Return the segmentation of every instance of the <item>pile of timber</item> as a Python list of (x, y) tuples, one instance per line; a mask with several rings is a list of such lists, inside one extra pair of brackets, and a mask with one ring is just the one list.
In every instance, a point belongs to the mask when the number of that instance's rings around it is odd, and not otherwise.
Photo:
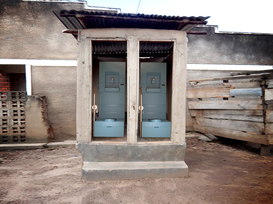
[(231, 73), (231, 77), (210, 79), (190, 80), (187, 89), (187, 98), (189, 110), (194, 122), (193, 129), (198, 132), (205, 133), (203, 134), (210, 133), (217, 136), (267, 145), (273, 144), (273, 70), (269, 70), (265, 71), (247, 72), (235, 73)]

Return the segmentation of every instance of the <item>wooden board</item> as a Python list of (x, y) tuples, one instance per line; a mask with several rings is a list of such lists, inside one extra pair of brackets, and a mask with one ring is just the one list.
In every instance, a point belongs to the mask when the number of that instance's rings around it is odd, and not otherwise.
[(269, 104), (268, 103), (266, 111), (267, 110), (273, 110), (273, 104)]
[(273, 100), (273, 89), (265, 89), (265, 99), (266, 101)]
[(186, 95), (187, 98), (218, 98), (229, 97), (230, 89), (228, 88), (217, 88), (212, 87), (214, 88), (209, 88), (195, 89), (187, 90)]
[(235, 80), (250, 79), (260, 79), (264, 77), (265, 75), (268, 78), (272, 78), (273, 76), (273, 74), (269, 73), (268, 74), (258, 75), (250, 75), (246, 76), (230, 77), (217, 78), (205, 79), (201, 79), (189, 80), (189, 82), (197, 82), (197, 83), (205, 81), (216, 81), (231, 80)]
[(269, 144), (268, 136), (266, 135), (258, 134), (247, 132), (240, 131), (228, 129), (229, 128), (222, 128), (208, 127), (204, 126), (194, 125), (194, 130), (205, 134), (208, 133), (210, 133), (214, 135), (223, 137), (233, 139), (251, 142), (261, 144), (265, 144), (265, 145)]
[(268, 136), (269, 144), (272, 145), (273, 143), (273, 134), (269, 135), (266, 136)]
[(262, 74), (260, 75), (268, 74), (272, 73), (273, 70), (271, 69), (269, 70), (253, 71), (249, 71), (235, 72), (231, 72), (230, 75), (233, 76), (239, 76), (237, 75), (244, 76), (249, 76), (255, 74), (253, 75)]
[(244, 110), (248, 109), (253, 110), (262, 110), (263, 108), (262, 104), (262, 100), (251, 100), (253, 101), (245, 100), (231, 100), (233, 101), (227, 100), (221, 100), (217, 101), (188, 101), (188, 105), (189, 109), (225, 109)]
[(234, 96), (229, 98), (229, 100), (249, 100), (247, 101), (256, 100), (261, 100), (262, 98), (262, 96), (253, 96), (255, 95), (250, 96), (246, 96), (240, 95), (242, 96)]
[(227, 83), (231, 85), (230, 86), (236, 89), (241, 88), (259, 88), (260, 86), (260, 82), (256, 81), (258, 82), (231, 82)]
[(273, 122), (273, 110), (266, 110), (266, 114), (265, 121), (267, 123)]
[(224, 87), (228, 88), (231, 87), (236, 89), (241, 88), (258, 88), (260, 87), (260, 83), (259, 81), (239, 82), (232, 82), (230, 81), (226, 83), (214, 81), (205, 81), (207, 82), (202, 82), (198, 83), (194, 82), (188, 84), (187, 89), (205, 88), (219, 87), (224, 88)]
[(266, 103), (264, 104), (270, 105), (268, 104), (273, 104), (273, 100), (268, 100), (264, 102)]
[(265, 133), (268, 134), (273, 134), (273, 123), (266, 123), (265, 126)]
[[(254, 122), (263, 122), (263, 111), (261, 110), (191, 110), (190, 113), (192, 117), (198, 117), (210, 119), (223, 119), (228, 120), (226, 119), (233, 120), (251, 121)], [(272, 118), (273, 120), (273, 115)]]
[(189, 83), (187, 86), (187, 90), (195, 89), (210, 88), (228, 88), (231, 86), (227, 83), (219, 82), (215, 82), (214, 81), (210, 82), (205, 82), (197, 83), (197, 84), (193, 82), (194, 83)]
[(273, 88), (273, 80), (272, 79), (270, 80), (266, 80), (267, 89), (268, 88)]
[[(195, 121), (195, 125), (199, 125), (209, 127), (222, 128), (226, 129), (242, 131), (255, 132), (260, 132), (260, 133), (264, 132), (264, 123), (260, 122), (252, 122), (242, 121), (230, 120), (212, 119), (200, 118), (196, 118)], [(273, 134), (273, 131), (272, 132)]]

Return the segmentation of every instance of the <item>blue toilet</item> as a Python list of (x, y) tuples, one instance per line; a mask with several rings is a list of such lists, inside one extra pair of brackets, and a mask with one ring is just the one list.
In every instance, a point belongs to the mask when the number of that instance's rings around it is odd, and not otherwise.
[(94, 137), (124, 137), (125, 110), (125, 62), (99, 62), (99, 96), (95, 97), (99, 97), (99, 118), (95, 121), (94, 130)]
[(167, 64), (165, 63), (149, 62), (141, 63), (141, 77), (142, 99), (142, 105), (144, 108), (142, 111), (142, 124), (141, 133), (142, 137), (157, 138), (170, 138), (171, 132), (171, 122), (166, 119), (166, 88), (167, 90), (166, 78)]

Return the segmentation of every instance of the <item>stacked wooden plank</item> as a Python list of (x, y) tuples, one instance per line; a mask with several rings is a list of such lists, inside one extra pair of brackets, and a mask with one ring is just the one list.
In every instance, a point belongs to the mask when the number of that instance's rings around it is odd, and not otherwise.
[(265, 132), (268, 136), (269, 144), (273, 144), (273, 79), (269, 79), (265, 81), (265, 88), (266, 86), (264, 94), (265, 95), (264, 100), (265, 98)]
[(268, 71), (251, 72), (235, 73), (231, 73), (232, 77), (224, 78), (193, 80), (189, 81), (190, 84), (187, 88), (187, 98), (191, 116), (194, 121), (193, 130), (203, 133), (210, 133), (215, 135), (233, 139), (252, 142), (266, 145), (273, 144), (273, 78), (273, 71)]

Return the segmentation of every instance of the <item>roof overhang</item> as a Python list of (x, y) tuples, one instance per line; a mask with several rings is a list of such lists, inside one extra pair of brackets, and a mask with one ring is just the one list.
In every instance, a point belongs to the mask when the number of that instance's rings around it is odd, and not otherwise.
[(206, 25), (208, 17), (204, 17), (200, 16), (198, 17), (190, 16), (192, 17), (180, 16), (173, 16), (151, 15), (139, 14), (106, 12), (90, 10), (79, 11), (73, 10), (67, 11), (66, 9), (61, 11), (54, 11), (54, 13), (60, 20), (64, 24), (67, 29), (72, 31), (66, 31), (71, 33), (75, 33), (75, 30), (82, 29), (108, 28), (129, 28), (152, 29), (175, 30), (185, 31), (191, 34), (195, 34), (191, 29), (199, 25)]
[[(173, 16), (151, 15), (140, 14), (124, 13), (88, 10), (81, 11), (71, 10), (69, 11), (65, 10), (60, 11), (54, 11), (54, 13), (65, 26), (67, 29), (62, 32), (72, 34), (76, 38), (77, 38), (79, 30), (92, 29), (120, 28), (139, 29), (148, 29), (169, 30), (184, 31), (188, 34), (206, 34), (206, 32), (198, 31), (198, 32), (190, 30), (194, 28), (194, 27), (207, 24), (206, 20), (210, 17), (206, 17), (198, 16), (200, 17)], [(145, 43), (140, 45), (142, 51), (142, 55), (149, 53), (153, 53), (153, 55), (160, 55), (170, 53), (172, 52), (172, 43), (165, 43), (161, 44), (155, 43)], [(120, 44), (117, 46), (110, 46), (105, 50), (104, 42), (93, 42), (93, 46), (94, 50), (93, 54), (108, 53), (109, 56), (112, 53), (126, 53), (126, 43)], [(115, 50), (118, 46), (120, 50)]]

